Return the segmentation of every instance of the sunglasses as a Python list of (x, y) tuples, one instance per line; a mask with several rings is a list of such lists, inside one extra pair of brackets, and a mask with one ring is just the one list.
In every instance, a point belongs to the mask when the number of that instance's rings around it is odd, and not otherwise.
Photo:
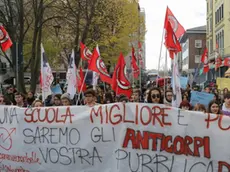
[(160, 98), (160, 94), (152, 94), (151, 96), (154, 100), (156, 98)]

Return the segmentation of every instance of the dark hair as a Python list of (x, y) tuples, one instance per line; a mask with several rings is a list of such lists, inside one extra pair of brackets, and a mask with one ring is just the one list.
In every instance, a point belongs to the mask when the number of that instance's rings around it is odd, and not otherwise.
[(128, 102), (129, 101), (128, 97), (122, 94), (118, 97), (118, 102), (123, 102), (124, 101)]
[(229, 98), (230, 98), (230, 92), (226, 92), (228, 93), (224, 94), (224, 99)]
[(138, 93), (139, 96), (141, 96), (141, 91), (138, 89), (137, 89), (132, 92), (134, 93)]
[(147, 96), (147, 101), (148, 103), (152, 103), (151, 94), (152, 91), (157, 90), (159, 92), (160, 98), (159, 104), (163, 104), (163, 100), (160, 89), (156, 87), (152, 88), (149, 90), (148, 98)]
[(111, 92), (107, 92), (105, 93), (105, 97), (104, 104), (108, 103), (107, 102), (108, 99), (110, 102), (110, 103), (114, 103), (114, 100), (112, 96)]
[(20, 92), (15, 92), (14, 95), (16, 96), (17, 95), (21, 95), (23, 97), (25, 96)]
[(213, 100), (209, 102), (208, 109), (208, 113), (211, 113), (211, 107), (213, 104), (217, 104), (219, 108), (218, 114), (222, 113), (221, 112), (221, 110), (219, 109), (221, 109), (218, 101), (217, 100)]
[(87, 89), (84, 93), (84, 95), (90, 94), (94, 96), (95, 98), (96, 96), (96, 92), (92, 89)]
[(27, 94), (30, 93), (32, 93), (34, 96), (34, 92), (32, 91), (28, 91)]
[(57, 94), (53, 96), (57, 98), (60, 100), (61, 98), (61, 94)]

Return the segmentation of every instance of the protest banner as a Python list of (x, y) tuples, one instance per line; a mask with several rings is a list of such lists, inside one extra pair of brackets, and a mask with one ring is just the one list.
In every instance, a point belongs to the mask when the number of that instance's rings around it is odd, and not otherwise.
[(218, 89), (223, 90), (224, 88), (228, 88), (230, 91), (230, 78), (217, 78), (217, 83)]
[(188, 77), (180, 77), (180, 80), (181, 88), (186, 89), (188, 82)]
[(12, 106), (0, 106), (0, 171), (43, 172), (154, 172), (230, 172), (230, 154), (229, 150), (230, 140), (228, 136), (230, 129), (230, 117), (226, 116), (210, 114), (206, 114), (199, 112), (185, 111), (168, 107), (163, 105), (130, 103), (124, 104), (117, 104), (99, 105), (91, 108), (84, 106), (58, 107), (32, 108), (25, 109)]
[(213, 100), (214, 98), (214, 94), (210, 94), (205, 92), (193, 91), (191, 91), (191, 98), (190, 102), (192, 106), (195, 106), (197, 104), (203, 104), (207, 109), (208, 107), (209, 102)]

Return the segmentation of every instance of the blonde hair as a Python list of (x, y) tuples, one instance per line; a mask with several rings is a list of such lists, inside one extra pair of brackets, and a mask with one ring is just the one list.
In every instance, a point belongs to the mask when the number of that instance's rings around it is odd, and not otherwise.
[(35, 107), (35, 105), (38, 101), (39, 102), (43, 105), (43, 102), (41, 100), (37, 99), (38, 100), (34, 100), (32, 104), (32, 107)]

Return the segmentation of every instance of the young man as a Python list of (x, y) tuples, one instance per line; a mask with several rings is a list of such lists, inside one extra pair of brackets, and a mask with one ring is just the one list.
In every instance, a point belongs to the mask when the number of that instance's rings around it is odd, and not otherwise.
[(210, 87), (208, 86), (206, 86), (204, 90), (206, 93), (210, 93), (211, 91)]
[(84, 96), (84, 101), (86, 106), (92, 107), (96, 105), (97, 105), (96, 100), (96, 93), (93, 89), (89, 89), (85, 91)]
[(141, 94), (140, 90), (136, 89), (137, 90), (134, 90), (132, 95), (133, 99), (133, 102), (140, 102), (140, 98)]
[(64, 93), (61, 97), (61, 100), (62, 106), (71, 106), (71, 102), (70, 95), (68, 93)]
[(173, 92), (170, 90), (166, 90), (165, 97), (164, 105), (165, 103), (165, 105), (172, 106), (172, 100)]
[(14, 94), (16, 105), (16, 106), (21, 107), (27, 107), (27, 106), (24, 101), (24, 97), (22, 93), (17, 92)]
[(222, 112), (225, 116), (226, 115), (230, 116), (230, 92), (229, 92), (225, 94), (224, 97), (224, 103), (222, 107)]

